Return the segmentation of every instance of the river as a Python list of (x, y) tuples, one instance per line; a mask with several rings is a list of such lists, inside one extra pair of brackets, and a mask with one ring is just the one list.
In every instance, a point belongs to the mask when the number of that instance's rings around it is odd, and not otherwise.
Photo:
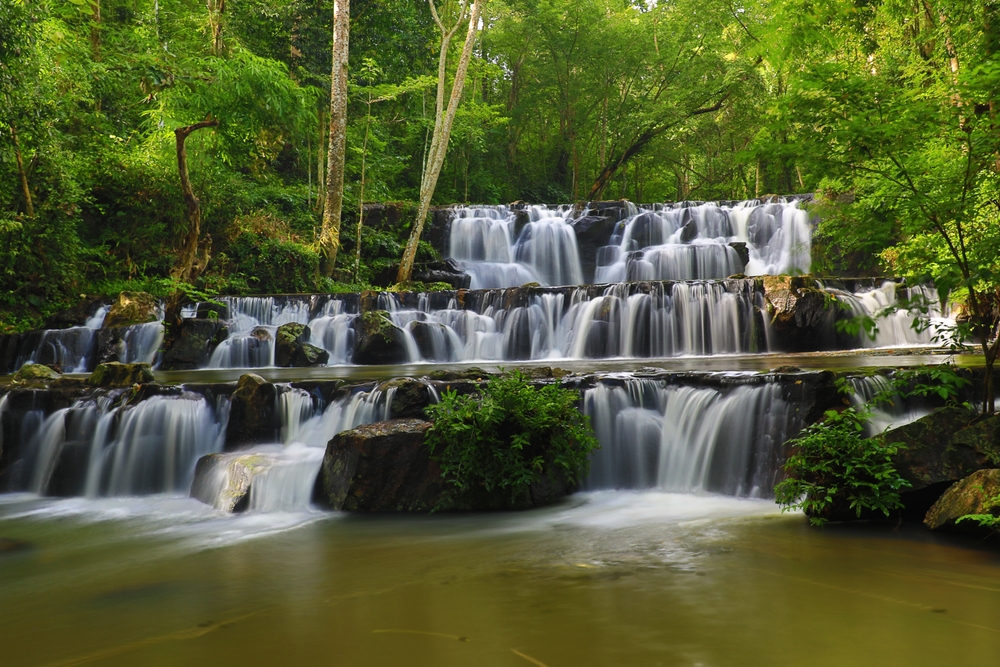
[(793, 666), (998, 664), (1000, 653), (1000, 564), (995, 547), (938, 537), (908, 526), (809, 528), (802, 515), (781, 515), (772, 501), (650, 492), (600, 492), (577, 495), (557, 507), (523, 513), (417, 517), (350, 516), (315, 513), (222, 516), (193, 500), (167, 497), (91, 500), (4, 496), (0, 502), (0, 619), (5, 667), (91, 665), (431, 665), (546, 665)]

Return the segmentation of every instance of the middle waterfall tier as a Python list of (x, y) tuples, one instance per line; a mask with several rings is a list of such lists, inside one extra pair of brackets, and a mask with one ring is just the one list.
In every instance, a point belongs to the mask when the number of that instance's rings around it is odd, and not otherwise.
[[(762, 279), (734, 279), (721, 281), (642, 282), (574, 287), (538, 287), (422, 293), (374, 293), (351, 295), (226, 298), (228, 336), (211, 353), (209, 368), (254, 368), (276, 366), (275, 347), (280, 325), (291, 323), (307, 325), (306, 342), (329, 353), (328, 365), (360, 364), (610, 358), (644, 358), (933, 345), (932, 331), (911, 328), (912, 315), (899, 300), (918, 297), (933, 304), (928, 313), (945, 327), (934, 291), (921, 286), (911, 288), (892, 282), (858, 284), (852, 290), (799, 279), (810, 297), (792, 307), (779, 289), (769, 291)], [(359, 314), (373, 313), (384, 322), (383, 361), (371, 361), (359, 327)], [(879, 327), (877, 336), (861, 331), (853, 335), (835, 325), (839, 320), (862, 316), (874, 318)], [(805, 309), (801, 316), (788, 307)]]

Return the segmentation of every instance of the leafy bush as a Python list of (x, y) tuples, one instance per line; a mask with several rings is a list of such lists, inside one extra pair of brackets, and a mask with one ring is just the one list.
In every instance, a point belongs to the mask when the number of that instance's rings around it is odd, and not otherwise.
[(251, 291), (259, 293), (308, 292), (316, 289), (319, 266), (319, 255), (309, 247), (292, 241), (270, 238), (262, 234), (246, 232), (234, 239), (225, 252), (216, 258), (217, 267), (224, 273), (228, 273), (230, 278), (240, 277)]
[(589, 470), (589, 454), (599, 446), (586, 416), (577, 409), (578, 393), (555, 384), (535, 388), (520, 371), (490, 379), (480, 397), (444, 392), (440, 402), (427, 408), (428, 415), (435, 423), (425, 436), (432, 455), (439, 463), (449, 490), (441, 504), (440, 509), (466, 507), (519, 508), (532, 506), (530, 487), (544, 475), (572, 486), (580, 482)]
[(989, 528), (994, 530), (1000, 532), (1000, 516), (997, 515), (1000, 513), (1000, 495), (992, 498), (983, 505), (983, 513), (965, 515), (958, 518), (955, 522), (971, 521), (976, 522), (982, 528)]
[(888, 516), (891, 511), (902, 508), (899, 491), (911, 485), (897, 473), (891, 457), (898, 451), (898, 446), (885, 444), (881, 438), (867, 438), (863, 436), (869, 415), (865, 410), (859, 410), (852, 407), (839, 412), (829, 410), (824, 421), (807, 427), (799, 437), (791, 441), (792, 453), (784, 465), (786, 478), (775, 487), (775, 500), (785, 511), (803, 509), (813, 525), (820, 525), (853, 512), (860, 518), (865, 511), (878, 511)]

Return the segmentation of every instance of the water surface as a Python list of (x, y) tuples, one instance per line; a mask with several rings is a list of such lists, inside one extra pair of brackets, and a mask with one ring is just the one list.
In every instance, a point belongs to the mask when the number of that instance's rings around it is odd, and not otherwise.
[(374, 517), (313, 513), (224, 516), (187, 498), (56, 500), (0, 495), (0, 623), (5, 667), (45, 665), (446, 665), (640, 665), (699, 666), (990, 665), (1000, 663), (1000, 549), (938, 538), (916, 528), (864, 527), (810, 529), (800, 515), (780, 515), (771, 501), (648, 492), (601, 492), (576, 496), (557, 507), (528, 513), (417, 517)]

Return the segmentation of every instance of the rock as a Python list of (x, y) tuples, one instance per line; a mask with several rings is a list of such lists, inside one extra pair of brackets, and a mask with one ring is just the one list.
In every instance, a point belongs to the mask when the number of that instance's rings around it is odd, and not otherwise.
[(428, 512), (435, 508), (445, 485), (438, 464), (431, 460), (429, 449), (424, 443), (424, 435), (431, 426), (429, 422), (416, 419), (398, 419), (361, 426), (338, 434), (329, 442), (314, 492), (314, 502), (338, 510), (357, 512)]
[(20, 351), (24, 337), (22, 334), (4, 334), (0, 336), (0, 375), (11, 373), (15, 371)]
[(589, 283), (593, 282), (599, 254), (601, 248), (607, 246), (619, 218), (610, 211), (605, 215), (589, 215), (578, 218), (571, 223), (575, 233), (581, 267), (583, 269), (585, 282)]
[(901, 475), (912, 484), (909, 493), (943, 483), (953, 483), (981, 469), (1000, 466), (1000, 447), (997, 442), (1000, 423), (1000, 416), (993, 416), (968, 426), (975, 414), (960, 408), (943, 408), (911, 423), (888, 431), (880, 436), (884, 442), (901, 447), (893, 459), (894, 464)]
[(744, 269), (749, 262), (749, 250), (746, 242), (731, 242), (727, 245), (735, 250), (744, 267)]
[(276, 334), (275, 347), (275, 365), (279, 367), (307, 367), (325, 365), (329, 362), (329, 352), (308, 343), (311, 333), (309, 326), (297, 323), (287, 323), (279, 327)]
[(994, 502), (1000, 495), (1000, 469), (993, 468), (978, 471), (950, 486), (947, 490), (928, 511), (924, 519), (924, 524), (932, 530), (938, 530), (954, 528), (976, 531), (979, 527), (976, 521), (966, 521), (956, 524), (956, 520), (963, 516), (973, 514), (987, 514), (1000, 515), (1000, 507), (994, 507)]
[(406, 363), (409, 359), (405, 333), (393, 324), (387, 311), (365, 311), (353, 320), (353, 324), (356, 335), (356, 341), (353, 356), (353, 363), (367, 365), (386, 365)]
[(190, 496), (218, 510), (230, 513), (244, 512), (249, 506), (251, 485), (255, 476), (271, 467), (275, 462), (275, 457), (265, 453), (248, 453), (244, 454), (209, 454), (198, 459)]
[(410, 378), (400, 378), (380, 383), (375, 390), (388, 394), (391, 392), (392, 396), (390, 403), (390, 416), (395, 419), (404, 418), (425, 419), (424, 408), (431, 404), (431, 396), (426, 383)]
[(176, 328), (177, 333), (164, 353), (160, 368), (164, 370), (190, 370), (202, 368), (207, 365), (212, 351), (220, 342), (228, 337), (228, 328), (218, 319), (184, 319)]
[(153, 374), (149, 363), (143, 363), (125, 364), (117, 362), (109, 362), (98, 365), (88, 379), (87, 383), (92, 386), (103, 387), (129, 387), (133, 385), (154, 382), (155, 378)]
[(86, 297), (76, 305), (66, 310), (60, 311), (46, 319), (43, 325), (43, 329), (64, 329), (83, 325), (103, 306), (107, 303), (107, 299), (92, 297)]
[(241, 376), (231, 400), (230, 413), (226, 434), (225, 450), (230, 451), (242, 446), (276, 441), (278, 430), (280, 425), (276, 411), (276, 387), (257, 374), (249, 373)]
[(124, 336), (127, 330), (126, 326), (121, 328), (103, 328), (97, 332), (96, 359), (98, 364), (113, 362), (117, 362), (124, 358), (126, 353)]
[(125, 292), (120, 293), (117, 299), (111, 306), (102, 326), (108, 329), (118, 328), (155, 321), (159, 320), (159, 302), (151, 295), (144, 292)]
[(764, 276), (762, 279), (766, 301), (777, 346), (781, 351), (822, 351), (836, 349), (838, 344), (837, 335), (834, 325), (837, 319), (849, 316), (830, 295), (814, 286), (811, 281), (799, 276)]
[(12, 384), (24, 384), (47, 383), (61, 378), (61, 374), (45, 365), (29, 363), (22, 366), (12, 377)]
[(413, 321), (408, 326), (410, 332), (413, 337), (420, 355), (422, 359), (443, 361), (451, 359), (452, 346), (448, 334), (447, 327), (440, 323), (420, 321)]

